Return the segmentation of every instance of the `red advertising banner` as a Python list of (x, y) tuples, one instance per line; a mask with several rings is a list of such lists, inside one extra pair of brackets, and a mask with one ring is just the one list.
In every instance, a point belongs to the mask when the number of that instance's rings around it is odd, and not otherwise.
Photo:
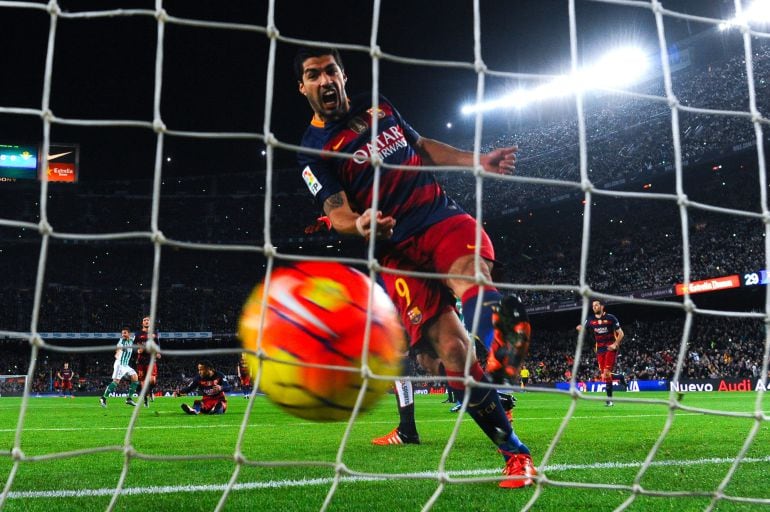
[(61, 163), (49, 162), (47, 176), (49, 182), (67, 182), (74, 183), (76, 180), (75, 163)]
[(675, 284), (675, 291), (676, 295), (683, 295), (686, 289), (691, 294), (701, 293), (736, 288), (740, 287), (741, 284), (739, 275), (729, 275), (731, 276), (726, 276), (691, 282), (687, 288), (684, 284)]
[[(49, 149), (49, 153), (46, 159), (46, 176), (48, 182), (56, 182), (73, 183), (77, 182), (78, 176), (79, 154), (79, 145), (73, 144), (52, 144)], [(42, 169), (40, 179), (43, 178)]]

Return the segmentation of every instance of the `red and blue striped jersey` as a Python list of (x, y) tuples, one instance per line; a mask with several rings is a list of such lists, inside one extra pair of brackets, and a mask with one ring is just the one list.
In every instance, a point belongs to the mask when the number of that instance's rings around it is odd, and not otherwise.
[[(298, 160), (305, 182), (320, 208), (327, 198), (342, 191), (346, 193), (352, 209), (360, 213), (371, 207), (374, 176), (374, 168), (369, 160), (374, 149), (388, 165), (421, 166), (423, 161), (414, 147), (420, 135), (403, 118), (388, 100), (381, 96), (376, 113), (378, 120), (376, 143), (372, 146), (371, 131), (373, 116), (371, 96), (364, 94), (351, 99), (349, 112), (340, 119), (326, 123), (314, 118), (303, 137), (301, 145), (308, 148), (352, 154), (352, 157), (342, 158), (298, 152)], [(387, 216), (392, 216), (397, 220), (391, 241), (400, 242), (445, 219), (465, 212), (447, 196), (431, 172), (381, 167), (379, 198), (379, 209)]]
[(621, 328), (619, 320), (613, 314), (605, 313), (600, 318), (596, 318), (595, 315), (591, 315), (584, 323), (584, 327), (592, 333), (595, 341), (595, 347), (596, 353), (602, 353), (607, 351), (607, 346), (615, 342), (614, 332)]
[[(144, 347), (148, 340), (148, 331), (143, 331), (141, 327), (136, 332), (134, 343), (137, 345)], [(141, 352), (137, 352), (136, 361), (136, 366), (148, 366), (150, 359), (150, 355), (148, 351), (144, 350)], [(158, 343), (158, 331), (153, 332), (153, 340)]]
[[(226, 397), (225, 392), (229, 392), (231, 387), (226, 377), (222, 372), (215, 370), (207, 377), (203, 377), (199, 374), (195, 376), (189, 384), (181, 388), (180, 392), (186, 394), (198, 389), (205, 400), (207, 398), (226, 401)], [(220, 386), (221, 390), (215, 390), (216, 386)]]

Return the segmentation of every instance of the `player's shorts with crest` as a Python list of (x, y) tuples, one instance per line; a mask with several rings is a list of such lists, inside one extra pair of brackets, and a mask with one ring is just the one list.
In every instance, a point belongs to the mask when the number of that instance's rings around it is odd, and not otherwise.
[(70, 380), (62, 380), (61, 385), (61, 389), (64, 390), (71, 390), (73, 387), (72, 381)]
[[(201, 401), (201, 412), (205, 414), (210, 414), (213, 412), (219, 414), (225, 414), (227, 407), (227, 401), (225, 400), (217, 399), (204, 396)], [(221, 407), (217, 411), (217, 406)]]
[(615, 364), (617, 353), (617, 351), (611, 351), (607, 350), (597, 354), (597, 360), (600, 371), (607, 369), (612, 370)]
[[(430, 227), (426, 231), (401, 242), (382, 256), (381, 261), (384, 267), (395, 269), (446, 274), (451, 266), (459, 257), (475, 254), (476, 220), (468, 214), (461, 214), (446, 219)], [(382, 277), (387, 291), (400, 313), (412, 346), (418, 344), (422, 339), (424, 329), (443, 313), (455, 309), (455, 299), (451, 291), (440, 278), (432, 279), (383, 273)], [(480, 254), (484, 259), (494, 260), (494, 248), (486, 232), (482, 228)]]
[(134, 369), (129, 366), (125, 365), (121, 365), (117, 360), (114, 364), (112, 378), (114, 380), (118, 380), (122, 379), (125, 375), (135, 375), (138, 373)]

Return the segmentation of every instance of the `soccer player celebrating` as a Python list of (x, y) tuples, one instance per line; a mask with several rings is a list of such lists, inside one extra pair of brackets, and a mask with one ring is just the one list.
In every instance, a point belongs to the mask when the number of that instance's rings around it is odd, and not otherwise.
[[(454, 296), (461, 298), (464, 311), (475, 312), (479, 305), (478, 335), (488, 349), (487, 371), (498, 382), (514, 377), (529, 347), (530, 325), (524, 308), (516, 296), (504, 298), (494, 287), (486, 286), (481, 293), (473, 280), (477, 274), (475, 253), (478, 249), (481, 257), (479, 270), (490, 283), (494, 248), (482, 228), (479, 247), (476, 241), (477, 222), (444, 193), (432, 173), (408, 171), (398, 167), (428, 165), (473, 167), (474, 155), (419, 135), (383, 96), (374, 107), (369, 93), (349, 98), (346, 91), (347, 78), (338, 50), (330, 48), (301, 48), (295, 56), (294, 65), (300, 93), (306, 97), (314, 115), (301, 143), (305, 149), (350, 154), (350, 158), (333, 158), (321, 153), (298, 153), (298, 159), (305, 183), (337, 233), (379, 239), (377, 259), (385, 268), (463, 276), (439, 281), (409, 275), (383, 274), (385, 287), (400, 312), (415, 354), (424, 350), (434, 351), (444, 364), (449, 382), (460, 400), (465, 393), (464, 368), (470, 341), (467, 334), (474, 322), (474, 314), (465, 315), (465, 328), (456, 313)], [(502, 480), (501, 487), (520, 487), (531, 484), (536, 473), (528, 448), (515, 436), (494, 389), (471, 386), (468, 413), (500, 450), (506, 462), (504, 473), (519, 478)], [(506, 147), (479, 156), (479, 162), (485, 171), (504, 174), (514, 171), (516, 147)], [(375, 149), (375, 158), (387, 164), (380, 169), (379, 210), (372, 210), (372, 187), (376, 173), (372, 160)], [(469, 373), (478, 383), (487, 380), (482, 368), (474, 357)], [(371, 131), (375, 118), (378, 126), (373, 145)]]
[(133, 350), (132, 346), (133, 342), (130, 331), (126, 326), (121, 331), (121, 336), (118, 341), (115, 353), (115, 361), (113, 367), (112, 381), (105, 390), (100, 400), (101, 407), (106, 407), (109, 395), (116, 390), (121, 379), (128, 376), (130, 380), (130, 385), (128, 395), (126, 400), (126, 404), (132, 406), (137, 405), (132, 398), (139, 384), (137, 373), (134, 369), (130, 367), (130, 362)]
[[(137, 334), (135, 340), (137, 346), (136, 369), (140, 383), (144, 381), (149, 369), (150, 355), (146, 349), (146, 344), (148, 340), (150, 321), (150, 317), (147, 316), (142, 319), (142, 324), (140, 330)], [(161, 354), (156, 354), (156, 360), (153, 366), (148, 388), (144, 398), (144, 406), (149, 407), (148, 399), (154, 402), (154, 391), (157, 380), (158, 369), (157, 360), (161, 358)], [(152, 338), (155, 343), (158, 344), (158, 333), (154, 332)]]
[(71, 399), (74, 398), (73, 391), (73, 384), (74, 372), (69, 366), (68, 362), (63, 362), (63, 368), (57, 372), (57, 377), (60, 381), (60, 388), (63, 396), (69, 396)]
[(224, 414), (227, 408), (227, 398), (224, 392), (229, 392), (231, 387), (224, 374), (216, 369), (210, 361), (205, 360), (198, 362), (197, 367), (198, 375), (186, 386), (174, 393), (176, 396), (189, 393), (196, 389), (201, 391), (202, 400), (194, 400), (192, 408), (187, 404), (181, 404), (181, 408), (185, 413), (193, 415), (204, 414)]
[(592, 301), (593, 315), (589, 315), (582, 325), (575, 327), (579, 331), (584, 328), (593, 335), (598, 365), (601, 377), (606, 384), (606, 391), (607, 397), (606, 406), (610, 407), (614, 405), (612, 401), (613, 391), (613, 369), (621, 342), (624, 337), (624, 333), (620, 325), (618, 318), (611, 314), (606, 313), (604, 303), (600, 300), (596, 299)]

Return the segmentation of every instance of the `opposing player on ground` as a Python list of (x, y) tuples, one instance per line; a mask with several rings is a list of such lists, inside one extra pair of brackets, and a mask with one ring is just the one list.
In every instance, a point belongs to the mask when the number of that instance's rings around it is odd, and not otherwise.
[(57, 377), (60, 382), (60, 388), (63, 396), (69, 396), (70, 399), (74, 398), (73, 391), (73, 384), (74, 372), (69, 366), (68, 362), (63, 362), (63, 368), (57, 372)]
[(598, 366), (602, 379), (605, 383), (607, 397), (606, 406), (610, 407), (614, 405), (612, 401), (613, 393), (613, 370), (618, 352), (624, 333), (616, 316), (606, 313), (602, 300), (596, 299), (592, 301), (592, 313), (583, 323), (575, 328), (579, 331), (583, 328), (593, 335)]
[[(149, 334), (150, 320), (150, 316), (145, 316), (142, 320), (142, 325), (135, 338), (135, 344), (138, 346), (136, 360), (136, 369), (140, 383), (144, 381), (149, 370), (150, 355), (146, 348)], [(152, 367), (148, 388), (144, 398), (144, 406), (149, 407), (149, 401), (154, 401), (154, 392), (157, 381), (158, 369), (158, 361), (161, 357), (161, 354), (157, 353), (155, 363)], [(158, 332), (153, 332), (152, 339), (158, 345)]]
[(225, 414), (227, 407), (227, 398), (225, 393), (230, 391), (231, 387), (224, 374), (214, 368), (214, 364), (207, 360), (198, 362), (197, 367), (198, 375), (186, 386), (175, 392), (174, 395), (186, 394), (196, 390), (200, 391), (202, 399), (198, 400), (194, 400), (192, 407), (185, 403), (181, 404), (181, 407), (184, 412), (191, 415), (206, 414)]
[[(299, 153), (298, 158), (304, 181), (337, 232), (366, 238), (375, 236), (382, 241), (378, 247), (378, 260), (385, 268), (475, 277), (476, 221), (447, 196), (430, 173), (401, 170), (398, 166), (443, 165), (473, 167), (473, 154), (421, 136), (403, 119), (393, 105), (382, 97), (374, 109), (368, 93), (349, 99), (345, 87), (347, 79), (338, 50), (302, 48), (297, 52), (294, 63), (299, 92), (305, 96), (314, 114), (301, 145), (309, 149), (352, 154), (352, 158), (332, 158), (321, 154)], [(445, 365), (447, 376), (459, 399), (465, 394), (464, 368), (470, 340), (454, 309), (454, 297), (460, 297), (465, 311), (475, 311), (479, 302), (481, 311), (477, 333), (489, 350), (487, 370), (499, 382), (514, 376), (527, 353), (530, 337), (530, 325), (525, 311), (517, 297), (504, 298), (494, 287), (486, 287), (480, 295), (478, 285), (467, 279), (433, 280), (387, 273), (383, 275), (386, 288), (401, 314), (415, 353), (425, 350), (434, 351)], [(503, 480), (502, 487), (520, 487), (531, 484), (535, 471), (529, 450), (514, 433), (494, 390), (474, 386), (470, 388), (469, 414), (500, 450), (506, 462), (504, 474), (520, 478)], [(509, 173), (514, 170), (516, 147), (498, 149), (480, 156), (480, 163), (487, 172)], [(372, 211), (372, 187), (375, 169), (370, 160), (375, 147), (378, 157), (391, 167), (382, 167), (379, 211)], [(490, 239), (482, 229), (480, 270), (489, 281), (494, 252)], [(470, 374), (478, 382), (486, 381), (483, 369), (473, 357)], [(371, 145), (371, 126), (376, 115), (378, 128), (375, 144)], [(473, 315), (467, 315), (467, 327), (473, 324)]]
[(130, 365), (131, 358), (133, 350), (133, 343), (130, 330), (125, 326), (121, 331), (121, 336), (118, 341), (114, 357), (115, 359), (113, 366), (112, 381), (105, 390), (100, 400), (101, 407), (106, 407), (109, 395), (114, 392), (117, 388), (121, 379), (128, 377), (130, 381), (129, 390), (125, 404), (132, 406), (138, 405), (132, 398), (139, 385), (137, 373)]

